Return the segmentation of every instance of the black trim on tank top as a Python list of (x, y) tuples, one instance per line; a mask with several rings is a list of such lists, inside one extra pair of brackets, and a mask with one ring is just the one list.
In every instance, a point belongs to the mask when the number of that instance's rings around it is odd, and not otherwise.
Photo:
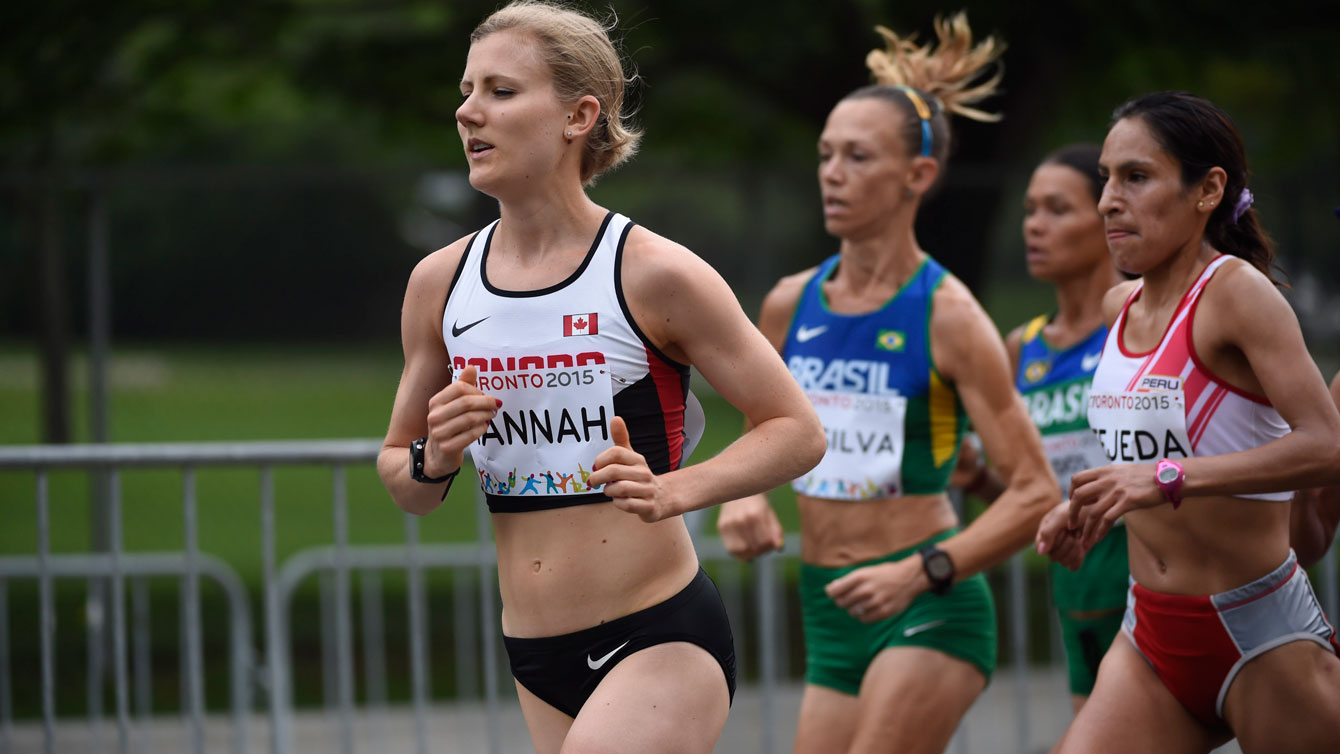
[(455, 287), (463, 272), (471, 250), (472, 249), (480, 231), (476, 231), (471, 237), (467, 244), (449, 284), (444, 301), (444, 306), (443, 319), (445, 320), (446, 307), (449, 303), (450, 297)]
[(485, 493), (486, 502), (490, 513), (524, 513), (583, 505), (610, 502), (612, 498), (602, 493), (593, 493), (580, 495), (552, 496), (542, 496), (538, 497)]
[(589, 265), (601, 243), (614, 213), (610, 210), (603, 219), (600, 227), (585, 257), (577, 269), (567, 278), (551, 286), (536, 290), (517, 291), (500, 289), (491, 284), (487, 276), (486, 265), (493, 237), (496, 232), (496, 227), (486, 240), (480, 264), (480, 277), (484, 287), (489, 292), (500, 297), (517, 298), (536, 297), (550, 294), (558, 291), (578, 280)]
[(613, 280), (617, 301), (626, 320), (633, 331), (643, 343), (646, 348), (667, 364), (674, 368), (682, 374), (689, 374), (690, 367), (671, 358), (665, 354), (650, 340), (639, 326), (627, 303), (622, 286), (622, 262), (625, 244), (628, 236), (635, 224), (630, 221), (623, 231), (616, 247), (613, 275)]

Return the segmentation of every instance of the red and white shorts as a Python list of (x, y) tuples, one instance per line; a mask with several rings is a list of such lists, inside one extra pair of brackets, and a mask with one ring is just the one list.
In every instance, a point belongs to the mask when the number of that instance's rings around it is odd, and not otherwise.
[(1132, 581), (1122, 628), (1167, 688), (1196, 719), (1211, 727), (1221, 727), (1224, 700), (1234, 677), (1248, 661), (1279, 646), (1296, 641), (1313, 641), (1340, 655), (1340, 640), (1323, 612), (1306, 575), (1292, 551), (1284, 563), (1268, 575), (1239, 588), (1208, 596), (1169, 595), (1152, 591)]

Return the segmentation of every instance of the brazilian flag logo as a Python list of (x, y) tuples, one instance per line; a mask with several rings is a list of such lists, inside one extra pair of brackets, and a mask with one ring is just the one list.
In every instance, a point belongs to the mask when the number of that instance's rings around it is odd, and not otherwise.
[(877, 335), (876, 344), (876, 349), (892, 352), (902, 352), (906, 344), (906, 338), (903, 332), (894, 330), (880, 330)]
[(1043, 360), (1038, 360), (1030, 363), (1026, 366), (1024, 374), (1026, 381), (1031, 383), (1040, 381), (1045, 377), (1049, 370), (1051, 365), (1049, 361)]

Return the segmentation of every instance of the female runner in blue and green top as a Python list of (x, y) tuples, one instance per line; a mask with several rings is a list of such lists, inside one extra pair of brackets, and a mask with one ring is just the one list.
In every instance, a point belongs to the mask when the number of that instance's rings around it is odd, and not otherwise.
[[(819, 176), (826, 230), (840, 240), (838, 253), (815, 268), (782, 279), (765, 300), (759, 327), (780, 351), (825, 425), (829, 449), (817, 469), (795, 481), (802, 531), (801, 597), (807, 656), (807, 680), (796, 737), (795, 752), (942, 752), (964, 713), (984, 688), (996, 661), (995, 614), (982, 571), (1003, 561), (1030, 541), (1043, 514), (1060, 500), (1037, 434), (1013, 388), (1005, 348), (993, 325), (966, 287), (919, 247), (913, 224), (923, 196), (934, 185), (948, 154), (949, 112), (993, 119), (965, 106), (993, 92), (999, 78), (967, 87), (1000, 52), (994, 38), (974, 47), (965, 18), (937, 23), (938, 49), (921, 49), (883, 29), (890, 50), (872, 52), (868, 61), (878, 84), (854, 91), (834, 107), (819, 140)], [(1011, 480), (999, 503), (963, 530), (945, 492), (968, 417), (981, 428), (983, 444)], [(765, 497), (761, 495), (725, 503), (718, 524), (729, 552), (747, 559), (781, 545), (781, 528)], [(955, 80), (937, 78), (954, 69)]]
[[(1062, 491), (1068, 490), (1072, 474), (1109, 463), (1088, 425), (1086, 410), (1089, 387), (1107, 336), (1101, 305), (1104, 293), (1122, 280), (1108, 252), (1103, 222), (1096, 208), (1103, 182), (1098, 170), (1099, 146), (1080, 144), (1065, 147), (1048, 156), (1034, 171), (1026, 195), (1023, 227), (1029, 275), (1054, 287), (1058, 304), (1055, 313), (1041, 315), (1012, 331), (1005, 339), (1018, 384)], [(1128, 585), (1125, 527), (1120, 525), (1088, 553), (1080, 569), (1073, 572), (1053, 562), (1051, 570), (1052, 599), (1058, 611), (1067, 661), (1072, 705), (1077, 712), (1093, 688), (1100, 661), (1121, 626)], [(1000, 491), (999, 481), (984, 468), (964, 490), (989, 502)]]

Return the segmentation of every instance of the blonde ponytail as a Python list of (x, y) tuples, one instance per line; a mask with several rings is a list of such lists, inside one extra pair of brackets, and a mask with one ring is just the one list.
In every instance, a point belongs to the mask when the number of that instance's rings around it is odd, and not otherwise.
[(949, 113), (984, 122), (998, 122), (1002, 116), (973, 106), (997, 93), (1003, 76), (1003, 65), (1000, 58), (1005, 49), (1005, 43), (993, 34), (975, 45), (966, 14), (961, 12), (947, 19), (937, 16), (934, 21), (937, 44), (917, 45), (911, 37), (902, 37), (884, 26), (875, 29), (885, 40), (885, 48), (872, 50), (865, 59), (875, 84), (857, 90), (843, 99), (879, 98), (888, 101), (905, 115), (905, 123), (902, 132), (911, 152), (933, 157), (943, 165), (947, 162), (951, 144)]
[[(877, 84), (891, 86), (908, 86), (939, 100), (946, 111), (981, 122), (997, 122), (1003, 117), (998, 113), (990, 113), (970, 106), (995, 94), (1003, 76), (1003, 64), (999, 61), (1006, 45), (993, 34), (974, 46), (972, 32), (965, 13), (960, 12), (947, 19), (937, 16), (933, 24), (939, 45), (918, 46), (911, 37), (901, 37), (885, 26), (876, 26), (876, 30), (886, 41), (886, 49), (873, 50), (867, 55), (866, 64)], [(988, 79), (977, 84), (972, 84), (991, 68), (995, 71)]]

